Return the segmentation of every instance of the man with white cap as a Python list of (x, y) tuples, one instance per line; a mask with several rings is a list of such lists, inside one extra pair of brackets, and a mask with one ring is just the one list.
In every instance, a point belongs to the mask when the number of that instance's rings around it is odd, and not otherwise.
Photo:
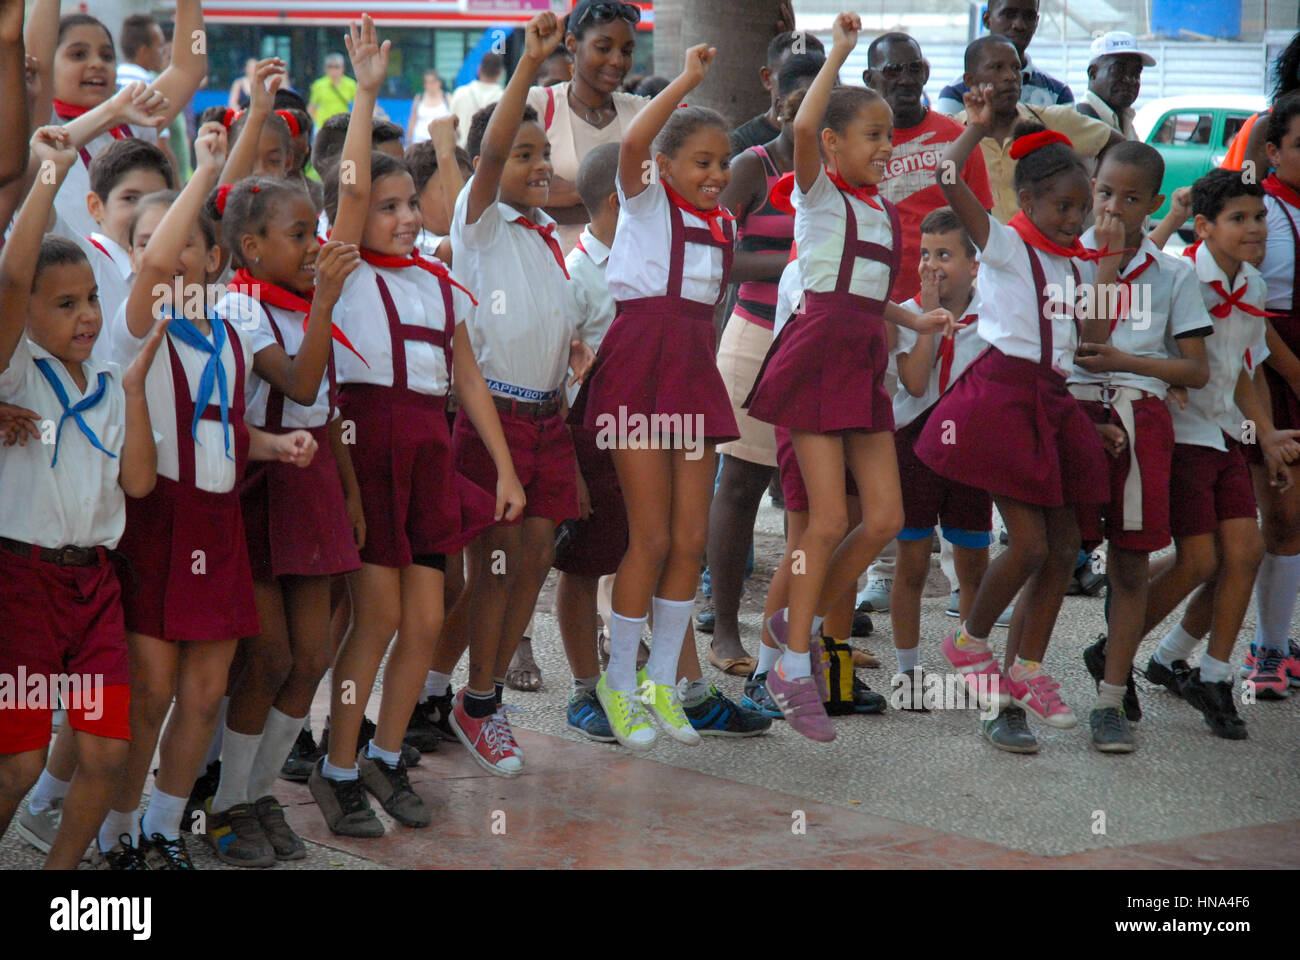
[(1122, 31), (1110, 31), (1094, 38), (1090, 51), (1090, 60), (1087, 70), (1089, 83), (1085, 99), (1077, 104), (1079, 113), (1102, 120), (1130, 140), (1138, 139), (1133, 124), (1134, 111), (1132, 105), (1139, 96), (1142, 68), (1155, 65), (1155, 58), (1140, 49), (1133, 34)]

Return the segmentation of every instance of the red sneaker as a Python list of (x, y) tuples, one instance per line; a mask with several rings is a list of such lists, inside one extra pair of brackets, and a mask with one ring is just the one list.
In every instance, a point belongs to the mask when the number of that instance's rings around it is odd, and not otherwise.
[(508, 723), (503, 732), (501, 716), (494, 714), (481, 718), (470, 717), (464, 708), (464, 689), (457, 694), (449, 719), (450, 725), (460, 742), (465, 746), (476, 763), (491, 773), (505, 777), (517, 776), (522, 771), (522, 763), (519, 758), (508, 746)]

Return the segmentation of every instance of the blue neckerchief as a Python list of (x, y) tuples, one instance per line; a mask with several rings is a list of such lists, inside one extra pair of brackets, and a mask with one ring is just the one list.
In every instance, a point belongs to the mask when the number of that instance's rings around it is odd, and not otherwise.
[(177, 340), (208, 355), (198, 386), (191, 430), (192, 435), (197, 445), (197, 427), (213, 395), (214, 383), (217, 392), (226, 454), (230, 459), (229, 399), (226, 375), (221, 357), (226, 341), (225, 323), (218, 318), (209, 318), (213, 333), (211, 342), (185, 317), (176, 315), (173, 310), (168, 330)]
[(70, 417), (93, 446), (112, 458), (117, 456), (105, 448), (80, 414), (95, 406), (104, 396), (106, 391), (107, 373), (99, 372), (97, 380), (97, 386), (94, 392), (74, 405), (69, 406), (69, 397), (60, 379), (54, 371), (50, 359), (38, 358), (35, 362), (39, 370), (50, 385), (61, 405), (63, 411), (56, 428), (55, 449), (51, 467), (57, 466), (59, 444), (64, 423)]

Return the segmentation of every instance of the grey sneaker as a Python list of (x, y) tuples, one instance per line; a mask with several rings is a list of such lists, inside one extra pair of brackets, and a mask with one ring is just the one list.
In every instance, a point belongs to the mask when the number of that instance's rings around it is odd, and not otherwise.
[(1116, 753), (1133, 752), (1136, 747), (1130, 726), (1123, 708), (1108, 707), (1099, 709), (1095, 708), (1090, 712), (1089, 723), (1092, 734), (1092, 744), (1099, 752)]
[(888, 612), (890, 608), (890, 598), (893, 580), (885, 577), (875, 577), (869, 579), (862, 598), (867, 607), (869, 612), (877, 612), (881, 613)]
[(272, 795), (267, 795), (251, 804), (251, 809), (273, 849), (276, 860), (297, 860), (306, 858), (306, 848), (302, 840), (289, 826), (285, 818), (283, 808)]
[(29, 806), (23, 809), (16, 820), (15, 829), (19, 837), (42, 852), (48, 854), (56, 836), (61, 821), (62, 799), (53, 799), (42, 813), (32, 813)]
[(220, 812), (212, 812), (212, 797), (205, 802), (206, 822), (204, 835), (221, 861), (234, 866), (263, 868), (273, 866), (276, 861), (275, 851), (249, 804), (240, 803)]
[(1038, 753), (1038, 743), (1029, 728), (1024, 710), (1016, 706), (1003, 708), (995, 719), (983, 721), (983, 736), (998, 749), (1016, 753)]
[(378, 799), (385, 810), (403, 825), (411, 827), (423, 827), (431, 824), (431, 814), (424, 802), (411, 788), (404, 761), (399, 760), (396, 766), (391, 766), (381, 759), (368, 758), (364, 748), (356, 755), (360, 781), (363, 787)]
[(331, 831), (338, 835), (362, 838), (375, 838), (384, 835), (384, 826), (371, 808), (360, 780), (337, 781), (323, 776), (323, 757), (313, 767), (309, 780), (309, 789)]

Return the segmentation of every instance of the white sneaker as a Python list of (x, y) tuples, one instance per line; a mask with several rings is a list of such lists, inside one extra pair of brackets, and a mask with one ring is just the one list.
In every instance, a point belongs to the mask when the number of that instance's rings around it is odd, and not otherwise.
[(16, 820), (15, 831), (20, 838), (42, 852), (48, 854), (57, 834), (61, 821), (62, 798), (52, 800), (49, 806), (40, 813), (32, 813), (29, 807), (23, 809)]
[(862, 598), (867, 605), (868, 612), (888, 612), (890, 608), (890, 597), (893, 579), (880, 577), (869, 579)]

